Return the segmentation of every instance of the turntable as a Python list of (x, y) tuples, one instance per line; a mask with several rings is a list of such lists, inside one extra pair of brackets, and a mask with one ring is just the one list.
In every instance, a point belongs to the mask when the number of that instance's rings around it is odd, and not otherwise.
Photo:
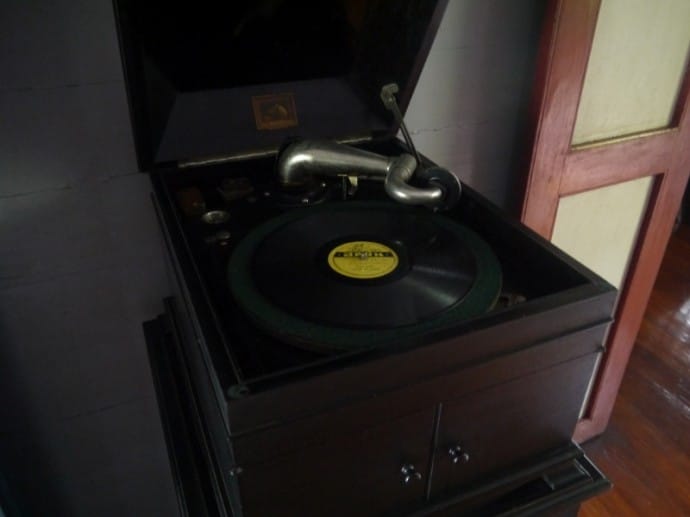
[(144, 325), (166, 437), (183, 510), (193, 515), (284, 516), (393, 515), (527, 514), (572, 505), (608, 487), (608, 482), (570, 441), (609, 324), (616, 293), (610, 285), (507, 215), (418, 152), (403, 125), (404, 142), (395, 137), (445, 2), (407, 0), (391, 11), (386, 2), (333, 1), (316, 3), (266, 2), (181, 7), (117, 0), (115, 5), (140, 169), (151, 173), (156, 207), (169, 257), (171, 297), (165, 300), (165, 315)]

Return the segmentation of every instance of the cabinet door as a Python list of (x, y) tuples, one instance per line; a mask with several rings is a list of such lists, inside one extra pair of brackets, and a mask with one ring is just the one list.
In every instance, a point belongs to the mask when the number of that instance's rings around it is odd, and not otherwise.
[(435, 458), (434, 476), (432, 482), (432, 495), (437, 496), (450, 492), (503, 468), (517, 464), (535, 454), (569, 444), (598, 354), (591, 354), (513, 381), (493, 387), (445, 404), (442, 413)]
[[(326, 439), (322, 445), (310, 447), (266, 462), (246, 466), (238, 476), (244, 517), (285, 516), (363, 516), (396, 513), (396, 509), (423, 501), (427, 484), (434, 412), (431, 409), (348, 435)], [(405, 465), (407, 474), (402, 473)]]

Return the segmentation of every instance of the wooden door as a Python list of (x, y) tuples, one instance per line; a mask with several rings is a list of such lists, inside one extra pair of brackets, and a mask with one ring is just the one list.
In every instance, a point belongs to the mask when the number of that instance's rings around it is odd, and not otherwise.
[(688, 47), (690, 43), (690, 3), (686, 0), (551, 0), (548, 5), (540, 48), (531, 113), (533, 126), (529, 168), (522, 211), (522, 221), (618, 286), (620, 290), (615, 322), (608, 336), (607, 347), (574, 437), (579, 442), (601, 433), (606, 428), (616, 396), (682, 197), (690, 169), (690, 131)]
[(330, 516), (328, 517), (395, 515), (411, 506), (423, 504), (428, 476), (430, 475), (429, 456), (435, 412), (431, 409), (346, 435), (323, 440), (316, 444), (263, 462), (244, 464), (242, 474), (238, 477), (243, 513), (246, 517), (264, 516), (285, 517)]

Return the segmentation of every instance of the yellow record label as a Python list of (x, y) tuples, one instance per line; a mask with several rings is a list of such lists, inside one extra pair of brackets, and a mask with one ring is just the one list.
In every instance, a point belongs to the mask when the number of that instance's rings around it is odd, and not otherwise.
[(336, 272), (347, 277), (359, 279), (370, 279), (382, 277), (394, 271), (398, 265), (399, 261), (397, 254), (390, 248), (380, 243), (369, 241), (351, 241), (339, 245), (332, 249), (328, 256), (328, 265)]

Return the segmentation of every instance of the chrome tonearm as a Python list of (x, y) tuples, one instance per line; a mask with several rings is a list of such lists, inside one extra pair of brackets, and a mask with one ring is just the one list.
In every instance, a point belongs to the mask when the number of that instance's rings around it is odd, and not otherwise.
[(278, 161), (278, 173), (280, 182), (285, 185), (298, 185), (304, 183), (311, 176), (355, 176), (359, 178), (384, 181), (384, 187), (388, 195), (395, 200), (404, 204), (421, 205), (436, 209), (447, 209), (456, 203), (460, 195), (461, 187), (459, 180), (447, 170), (432, 166), (416, 173), (426, 186), (414, 186), (409, 183), (421, 162), (403, 120), (394, 95), (397, 91), (397, 85), (387, 85), (382, 88), (381, 97), (386, 107), (392, 111), (403, 132), (407, 145), (417, 158), (405, 153), (395, 157), (389, 157), (329, 141), (309, 140), (299, 141), (288, 146), (281, 154)]

